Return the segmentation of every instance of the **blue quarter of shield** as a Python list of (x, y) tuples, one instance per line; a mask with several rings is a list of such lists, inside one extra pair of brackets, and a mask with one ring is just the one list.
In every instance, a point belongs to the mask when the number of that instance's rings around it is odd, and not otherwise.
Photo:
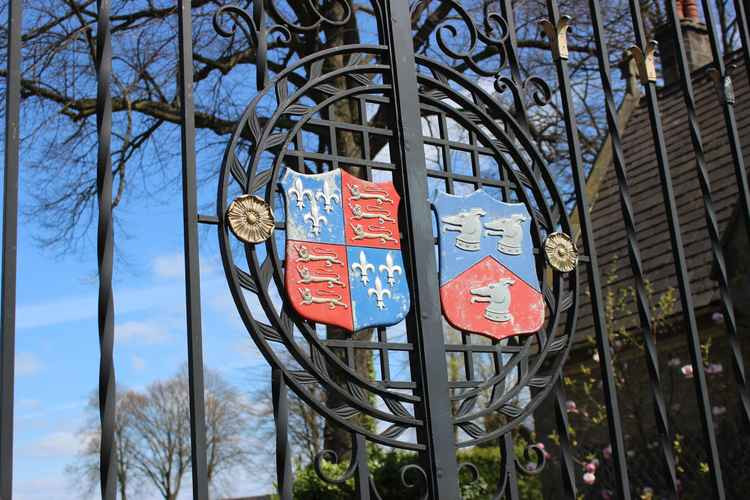
[(283, 189), (287, 199), (286, 230), (288, 239), (294, 240), (336, 244), (344, 244), (344, 219), (341, 201), (342, 197), (342, 184), (340, 170), (312, 175), (301, 175), (287, 168), (279, 183)]
[(409, 292), (404, 273), (404, 265), (400, 250), (363, 247), (348, 247), (347, 252), (349, 279), (353, 313), (354, 331), (374, 326), (397, 324), (407, 315), (410, 305)]
[[(531, 234), (531, 217), (524, 204), (503, 202), (492, 197), (481, 189), (465, 196), (457, 196), (437, 191), (431, 200), (438, 220), (440, 263), (440, 285), (443, 285), (489, 256), (495, 259), (536, 290), (540, 291), (540, 283), (536, 271)], [(513, 234), (513, 238), (501, 236)]]

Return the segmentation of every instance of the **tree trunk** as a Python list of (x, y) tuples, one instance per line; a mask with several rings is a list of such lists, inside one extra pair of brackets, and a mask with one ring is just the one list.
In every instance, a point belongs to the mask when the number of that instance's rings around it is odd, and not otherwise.
[[(342, 461), (351, 451), (351, 437), (348, 431), (336, 426), (326, 419), (324, 431), (324, 448), (334, 451)], [(334, 27), (327, 30), (326, 35), (330, 47), (334, 47), (359, 42), (358, 30), (355, 16), (353, 15), (344, 29)], [(359, 136), (340, 132), (336, 137), (330, 137), (329, 141), (336, 141), (337, 156), (355, 158), (362, 158), (363, 145)], [(339, 100), (328, 109), (329, 120), (347, 123), (359, 123), (360, 119), (358, 106), (355, 101)], [(342, 360), (349, 363), (365, 378), (370, 378), (372, 369), (372, 352), (360, 349), (355, 351), (354, 360), (345, 360), (345, 354), (341, 353)], [(370, 340), (372, 336), (372, 329), (360, 331), (353, 334), (337, 327), (329, 326), (327, 330), (327, 339), (341, 339)], [(324, 67), (325, 71), (341, 68), (349, 63), (349, 56), (336, 56), (327, 58)], [(330, 389), (327, 393), (327, 406), (334, 407), (341, 405), (344, 401)], [(331, 367), (330, 372), (334, 382), (345, 387), (346, 375)], [(332, 11), (328, 16), (343, 19), (344, 11), (339, 2), (333, 2)], [(363, 169), (350, 166), (341, 166), (349, 173), (358, 177), (364, 177)], [(333, 82), (336, 87), (343, 89), (347, 88), (347, 79), (342, 77)]]

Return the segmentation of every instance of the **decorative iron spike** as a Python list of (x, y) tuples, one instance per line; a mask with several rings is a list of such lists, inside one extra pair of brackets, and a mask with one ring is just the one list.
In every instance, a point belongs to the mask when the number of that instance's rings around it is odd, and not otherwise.
[(643, 85), (647, 85), (651, 82), (655, 82), (657, 78), (655, 66), (655, 53), (659, 43), (651, 39), (647, 44), (645, 56), (640, 47), (636, 46), (633, 46), (627, 50), (635, 60), (638, 71), (638, 75), (640, 80)]
[(559, 18), (556, 27), (552, 22), (547, 19), (543, 19), (539, 23), (544, 32), (549, 39), (552, 52), (555, 59), (560, 59), (567, 60), (569, 56), (567, 40), (567, 32), (570, 28), (571, 16), (564, 15)]

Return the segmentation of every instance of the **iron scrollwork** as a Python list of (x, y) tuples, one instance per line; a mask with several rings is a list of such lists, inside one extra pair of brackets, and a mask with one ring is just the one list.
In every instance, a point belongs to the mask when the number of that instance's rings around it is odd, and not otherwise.
[[(313, 20), (309, 23), (304, 25), (289, 19), (282, 13), (275, 1), (257, 0), (252, 0), (252, 5), (246, 9), (233, 5), (225, 5), (216, 10), (213, 17), (213, 26), (216, 32), (223, 37), (228, 38), (234, 36), (239, 28), (256, 52), (255, 60), (257, 67), (256, 77), (258, 90), (265, 88), (268, 78), (268, 63), (267, 54), (269, 37), (276, 34), (276, 42), (283, 46), (289, 44), (295, 34), (305, 33), (320, 29), (322, 26), (341, 27), (348, 23), (351, 18), (353, 10), (349, 0), (336, 0), (335, 3), (339, 4), (345, 10), (341, 19), (328, 18), (317, 4), (317, 0), (306, 0), (305, 5), (312, 14)], [(228, 27), (222, 23), (222, 17), (230, 17), (234, 24)], [(276, 23), (269, 25), (266, 20), (269, 15)]]
[[(489, 10), (491, 2), (486, 2), (484, 7), (483, 25), (481, 29), (472, 17), (460, 3), (452, 0), (446, 3), (456, 12), (468, 33), (468, 46), (463, 49), (454, 49), (449, 41), (456, 40), (459, 34), (459, 30), (452, 19), (445, 19), (437, 28), (436, 40), (440, 48), (445, 54), (454, 59), (463, 61), (471, 70), (482, 76), (495, 76), (506, 64), (506, 41), (508, 37), (508, 24), (500, 14)], [(476, 59), (476, 53), (480, 42), (495, 51), (499, 60), (495, 68), (490, 70), (483, 68)]]
[(524, 96), (530, 94), (535, 104), (539, 106), (546, 106), (552, 97), (552, 93), (547, 82), (537, 76), (529, 76), (519, 85), (511, 78), (499, 75), (494, 82), (494, 87), (498, 94), (502, 94), (507, 90), (511, 91), (516, 109), (523, 109), (525, 103), (523, 102)]
[[(417, 488), (424, 488), (424, 495), (420, 497), (420, 500), (427, 500), (428, 498), (427, 486), (428, 482), (428, 477), (427, 473), (423, 467), (417, 464), (407, 464), (400, 469), (400, 476), (402, 485), (408, 489)], [(408, 477), (410, 474), (417, 477), (411, 481)]]

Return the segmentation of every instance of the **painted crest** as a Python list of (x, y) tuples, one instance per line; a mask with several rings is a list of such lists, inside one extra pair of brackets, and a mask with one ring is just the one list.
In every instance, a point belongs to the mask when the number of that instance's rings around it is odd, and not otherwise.
[(440, 192), (436, 193), (432, 201), (437, 217), (439, 232), (440, 266), (440, 290), (443, 312), (449, 323), (458, 329), (483, 334), (496, 339), (536, 332), (543, 326), (545, 308), (535, 264), (531, 234), (531, 217), (524, 204), (501, 202), (480, 189), (467, 196), (455, 196)]
[(352, 332), (371, 327), (396, 324), (406, 316), (410, 306), (409, 290), (406, 282), (397, 221), (398, 206), (400, 198), (391, 182), (374, 183), (361, 180), (339, 169), (320, 174), (310, 175), (301, 174), (287, 168), (280, 182), (286, 201), (285, 285), (287, 294), (294, 308), (301, 316), (314, 322), (339, 326)]

